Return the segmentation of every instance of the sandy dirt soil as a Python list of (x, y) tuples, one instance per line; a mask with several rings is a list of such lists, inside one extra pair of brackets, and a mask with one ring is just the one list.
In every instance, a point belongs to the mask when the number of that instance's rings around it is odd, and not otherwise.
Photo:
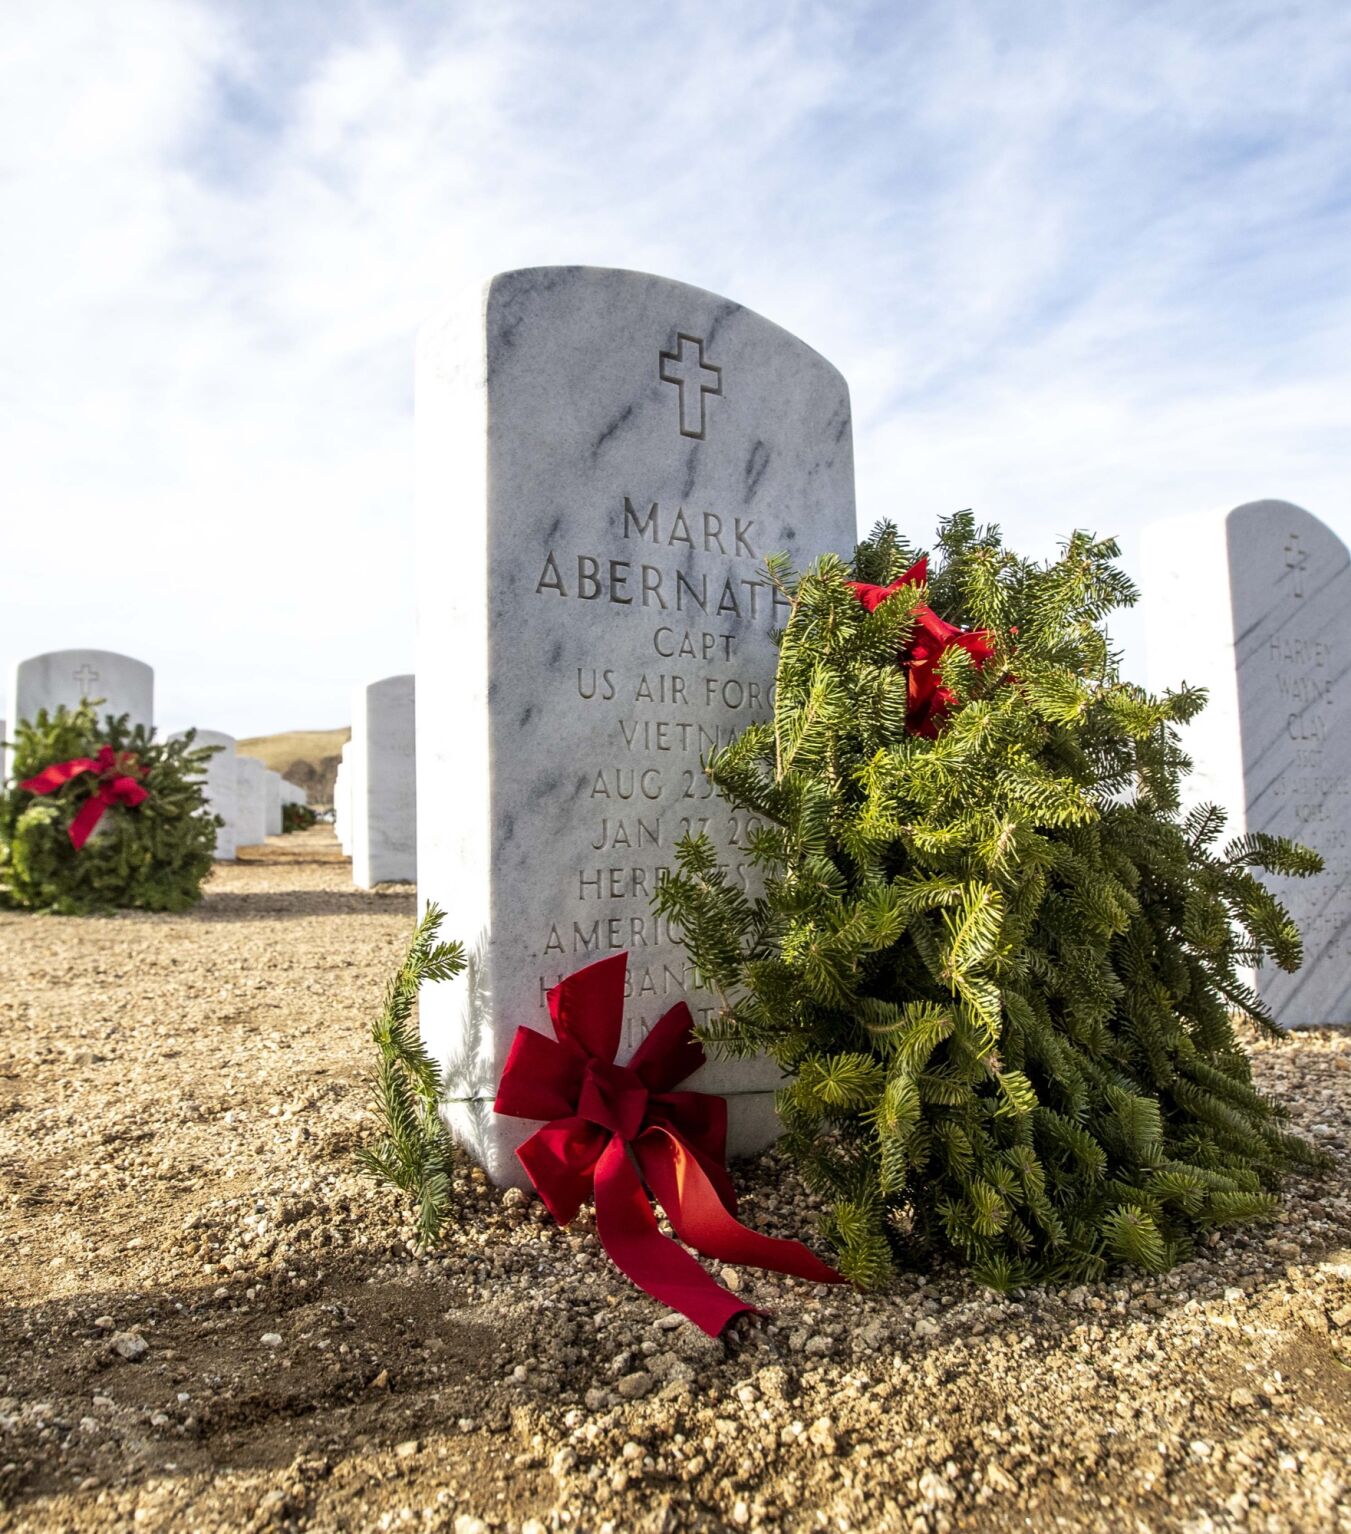
[[(533, 1199), (491, 1191), (468, 1166), (457, 1179), (458, 1225), (437, 1253), (417, 1254), (403, 1209), (356, 1171), (352, 1151), (369, 1134), (367, 1025), (414, 920), (412, 891), (355, 892), (327, 827), (275, 841), (214, 875), (205, 904), (189, 915), (66, 919), (0, 914), (0, 1531), (215, 1530), (676, 1531), (729, 1529), (951, 1531), (1351, 1531), (1351, 1205), (1347, 1183), (1351, 1040), (1321, 1033), (1257, 1051), (1261, 1081), (1336, 1159), (1332, 1174), (1294, 1183), (1277, 1226), (1215, 1238), (1196, 1260), (1163, 1277), (994, 1297), (953, 1271), (906, 1278), (876, 1297), (746, 1273), (724, 1275), (776, 1315), (715, 1343), (632, 1290), (603, 1259), (587, 1220), (561, 1233)], [(812, 1231), (812, 1204), (772, 1156), (738, 1171), (746, 1220), (779, 1235)]]

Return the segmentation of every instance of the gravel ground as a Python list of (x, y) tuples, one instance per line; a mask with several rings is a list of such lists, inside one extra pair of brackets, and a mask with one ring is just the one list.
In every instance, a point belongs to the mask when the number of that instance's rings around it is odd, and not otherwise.
[[(0, 1068), (0, 1530), (453, 1530), (453, 1534), (754, 1529), (924, 1531), (1351, 1531), (1351, 1201), (1347, 1194), (1351, 1038), (1322, 1032), (1256, 1051), (1260, 1080), (1336, 1158), (1332, 1174), (1293, 1183), (1277, 1226), (1214, 1238), (1202, 1257), (1163, 1277), (996, 1297), (949, 1270), (905, 1279), (880, 1297), (827, 1290), (753, 1273), (723, 1275), (777, 1315), (715, 1343), (631, 1289), (604, 1260), (587, 1220), (559, 1232), (532, 1198), (494, 1192), (467, 1166), (455, 1184), (460, 1224), (436, 1254), (418, 1255), (399, 1203), (356, 1172), (352, 1150), (368, 1135), (366, 1026), (414, 918), (411, 889), (356, 893), (327, 827), (279, 840), (215, 874), (204, 906), (189, 915), (67, 919), (0, 914), (0, 1013), (9, 1045)], [(738, 1171), (746, 1220), (776, 1234), (811, 1233), (812, 1204), (772, 1155)]]

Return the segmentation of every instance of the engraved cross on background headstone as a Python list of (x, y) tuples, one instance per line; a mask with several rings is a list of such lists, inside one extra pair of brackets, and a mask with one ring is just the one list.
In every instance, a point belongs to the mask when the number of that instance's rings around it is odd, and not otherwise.
[(662, 381), (675, 384), (679, 392), (680, 434), (701, 439), (705, 436), (705, 394), (721, 395), (721, 367), (704, 362), (702, 338), (678, 332), (676, 351), (660, 353), (659, 375)]
[(99, 679), (100, 673), (92, 668), (88, 663), (84, 663), (72, 673), (73, 680), (79, 685), (82, 697), (88, 696), (91, 683)]
[(1299, 534), (1292, 532), (1284, 548), (1285, 560), (1285, 568), (1294, 572), (1294, 596), (1298, 599), (1303, 597), (1303, 575), (1308, 562), (1308, 551), (1300, 547)]

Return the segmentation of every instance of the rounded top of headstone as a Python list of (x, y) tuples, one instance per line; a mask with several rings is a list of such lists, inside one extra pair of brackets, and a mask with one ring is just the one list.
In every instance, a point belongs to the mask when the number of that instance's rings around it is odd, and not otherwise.
[(68, 660), (75, 664), (81, 661), (102, 662), (124, 668), (139, 669), (150, 675), (154, 669), (147, 663), (119, 652), (84, 648), (72, 648), (63, 650), (44, 652), (23, 659), (18, 664), (22, 667), (40, 663), (64, 664)]
[(73, 708), (86, 701), (99, 707), (100, 719), (125, 715), (135, 724), (152, 725), (154, 714), (154, 670), (149, 664), (116, 651), (73, 648), (44, 652), (20, 660), (13, 668), (10, 704), (17, 718), (34, 718), (42, 709)]
[(1341, 541), (1333, 530), (1313, 514), (1295, 503), (1273, 498), (1266, 498), (1241, 504), (1226, 513), (1226, 522), (1233, 525), (1265, 527), (1294, 518), (1314, 525), (1321, 529), (1331, 538)]
[(367, 695), (389, 693), (400, 693), (412, 689), (415, 684), (415, 676), (412, 672), (377, 678), (363, 685)]
[(1292, 503), (1275, 499), (1264, 499), (1242, 504), (1226, 514), (1224, 522), (1231, 561), (1237, 558), (1251, 564), (1271, 566), (1266, 574), (1279, 582), (1287, 577), (1296, 584), (1301, 584), (1301, 573), (1316, 567), (1325, 575), (1342, 570), (1351, 560), (1345, 543), (1332, 528), (1308, 511)]
[[(768, 517), (767, 508), (827, 494), (837, 501), (841, 482), (852, 486), (852, 416), (847, 382), (835, 367), (798, 337), (740, 304), (692, 285), (638, 271), (562, 265), (506, 271), (426, 326), (419, 343), (420, 397), (436, 383), (458, 391), (456, 410), (445, 418), (442, 435), (462, 467), (484, 446), (482, 472), (499, 506), (531, 503), (515, 515), (555, 520), (541, 486), (576, 483), (579, 473), (625, 491), (651, 483), (655, 464), (665, 466), (671, 502), (715, 494), (724, 510), (735, 504), (744, 518)], [(778, 532), (776, 547), (797, 556), (797, 519), (789, 517)]]
[(1277, 512), (1283, 513), (1293, 511), (1306, 516), (1311, 514), (1297, 505), (1279, 498), (1262, 498), (1241, 504), (1230, 511), (1229, 515), (1262, 512), (1266, 513)]
[[(822, 367), (838, 378), (847, 395), (847, 382), (836, 367), (800, 337), (738, 302), (692, 284), (656, 274), (630, 269), (580, 265), (560, 265), (512, 269), (496, 274), (481, 286), (484, 308), (502, 305), (509, 309), (533, 299), (544, 299), (554, 304), (585, 303), (587, 294), (595, 295), (606, 309), (613, 305), (616, 310), (640, 303), (666, 306), (677, 314), (682, 307), (717, 316), (718, 325), (735, 321), (754, 326), (766, 338), (772, 336), (818, 359)], [(711, 348), (711, 336), (702, 337)]]
[[(227, 733), (203, 728), (195, 728), (194, 735), (194, 744), (200, 746), (211, 746), (234, 747), (236, 743), (236, 737)], [(186, 730), (173, 732), (168, 739), (174, 740), (183, 738), (188, 734)]]

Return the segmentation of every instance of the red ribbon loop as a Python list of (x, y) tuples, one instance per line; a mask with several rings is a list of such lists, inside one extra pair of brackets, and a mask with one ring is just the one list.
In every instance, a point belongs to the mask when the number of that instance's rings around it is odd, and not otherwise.
[(37, 775), (20, 783), (21, 788), (38, 795), (53, 793), (75, 778), (87, 773), (97, 774), (96, 790), (83, 802), (68, 828), (69, 837), (76, 851), (82, 848), (108, 808), (115, 804), (134, 808), (150, 796), (135, 774), (143, 772), (133, 752), (116, 753), (107, 745), (100, 748), (95, 758), (78, 758), (50, 765)]
[[(963, 630), (938, 617), (926, 604), (915, 608), (915, 627), (899, 659), (907, 672), (908, 696), (906, 726), (910, 733), (926, 738), (936, 738), (939, 724), (956, 701), (956, 694), (943, 685), (937, 662), (945, 651), (954, 647), (968, 650), (979, 669), (995, 653), (986, 630)], [(904, 585), (927, 585), (927, 557), (919, 560), (895, 582), (885, 587), (858, 582), (848, 583), (860, 602), (870, 614)]]
[(556, 1039), (522, 1026), (513, 1039), (494, 1107), (502, 1115), (548, 1120), (516, 1152), (532, 1183), (559, 1224), (569, 1224), (589, 1195), (594, 1198), (597, 1234), (610, 1259), (638, 1286), (716, 1337), (738, 1313), (765, 1313), (718, 1285), (685, 1249), (661, 1232), (644, 1183), (665, 1211), (681, 1241), (708, 1257), (831, 1283), (845, 1280), (799, 1242), (758, 1235), (734, 1220), (735, 1195), (725, 1167), (726, 1103), (710, 1094), (673, 1090), (706, 1059), (683, 1001), (664, 1015), (624, 1067), (614, 1063), (622, 1028), (626, 954), (617, 954), (585, 967), (546, 993)]

